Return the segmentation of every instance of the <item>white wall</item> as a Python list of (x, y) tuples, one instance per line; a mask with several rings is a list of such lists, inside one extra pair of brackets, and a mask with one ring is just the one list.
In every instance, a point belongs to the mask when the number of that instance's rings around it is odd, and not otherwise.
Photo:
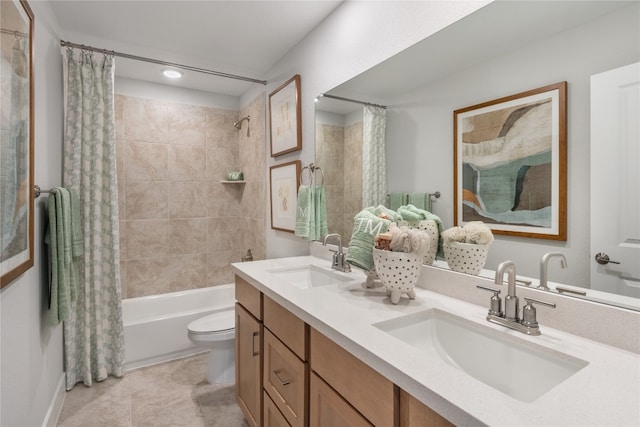
[(539, 259), (547, 251), (561, 251), (567, 255), (569, 268), (563, 271), (556, 262), (550, 271), (550, 280), (588, 287), (591, 260), (589, 254), (590, 154), (590, 75), (640, 60), (639, 3), (635, 3), (597, 20), (528, 46), (521, 46), (517, 51), (508, 53), (436, 82), (413, 93), (399, 96), (389, 103), (387, 130), (388, 143), (389, 191), (441, 191), (442, 197), (434, 203), (434, 210), (443, 220), (445, 227), (453, 226), (453, 110), (562, 81), (568, 81), (568, 237), (566, 242), (498, 236), (490, 251), (486, 267), (494, 270), (499, 262), (509, 259), (514, 261), (520, 274), (538, 278)]
[[(301, 75), (302, 138), (303, 150), (272, 159), (267, 152), (267, 166), (298, 159), (302, 161), (303, 166), (315, 160), (314, 139), (315, 134), (314, 111), (314, 97), (328, 90), (366, 70), (489, 3), (489, 1), (376, 1), (372, 2), (345, 2), (272, 68), (266, 77), (268, 81), (267, 93), (271, 92), (296, 73)], [(291, 233), (271, 230), (269, 217), (267, 223), (267, 258), (301, 255), (309, 253), (309, 244)], [(255, 94), (249, 91), (242, 99), (251, 99)], [(269, 191), (265, 202), (269, 207)]]
[[(35, 226), (34, 267), (0, 291), (1, 331), (0, 370), (0, 426), (38, 426), (44, 422), (57, 390), (62, 386), (63, 364), (62, 327), (50, 328), (45, 321), (48, 308), (48, 285), (46, 259), (43, 253), (46, 249), (42, 242), (45, 216), (44, 203), (47, 197), (42, 197), (36, 204)], [(35, 170), (34, 177), (35, 183), (46, 189), (61, 184), (62, 174), (61, 161), (62, 145), (62, 77), (60, 51), (55, 22), (50, 24), (49, 18), (53, 16), (46, 2), (29, 2), (35, 16), (34, 70), (35, 74)]]

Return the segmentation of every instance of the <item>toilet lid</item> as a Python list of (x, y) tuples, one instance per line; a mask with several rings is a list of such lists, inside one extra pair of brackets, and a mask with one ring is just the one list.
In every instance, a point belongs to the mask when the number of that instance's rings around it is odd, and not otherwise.
[(235, 316), (233, 310), (227, 310), (219, 312), (200, 318), (188, 324), (188, 330), (194, 333), (211, 333), (227, 331), (235, 328)]

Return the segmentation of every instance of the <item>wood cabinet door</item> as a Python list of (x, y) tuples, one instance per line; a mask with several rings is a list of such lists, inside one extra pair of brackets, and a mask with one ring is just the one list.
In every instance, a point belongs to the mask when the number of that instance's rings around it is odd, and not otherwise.
[(253, 427), (262, 427), (262, 324), (257, 320), (239, 304), (236, 304), (235, 312), (236, 316), (235, 326), (236, 330), (236, 400), (243, 412), (249, 424)]
[(263, 400), (264, 406), (264, 414), (263, 418), (264, 422), (263, 427), (291, 427), (276, 405), (271, 399), (268, 394), (264, 392)]
[(318, 376), (312, 372), (310, 376), (310, 427), (332, 427), (336, 426), (365, 427), (373, 426), (365, 418), (337, 393)]
[(453, 427), (454, 425), (434, 411), (403, 390), (400, 390), (400, 427), (420, 427), (424, 426), (435, 427)]

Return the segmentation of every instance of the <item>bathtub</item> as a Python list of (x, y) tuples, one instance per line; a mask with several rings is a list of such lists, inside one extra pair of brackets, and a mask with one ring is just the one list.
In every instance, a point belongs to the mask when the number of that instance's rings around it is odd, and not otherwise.
[(187, 335), (187, 325), (192, 321), (215, 312), (234, 309), (235, 295), (235, 284), (229, 284), (192, 290), (168, 293), (164, 294), (125, 299), (122, 302), (125, 344), (125, 369), (129, 370), (203, 352), (208, 350), (192, 344)]

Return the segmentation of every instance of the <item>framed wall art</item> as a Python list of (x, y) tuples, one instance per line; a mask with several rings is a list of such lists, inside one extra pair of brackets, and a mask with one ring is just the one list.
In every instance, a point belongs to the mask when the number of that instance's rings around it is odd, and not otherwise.
[(271, 228), (274, 229), (293, 233), (295, 230), (298, 178), (300, 175), (301, 161), (297, 160), (283, 164), (271, 166), (270, 171), (271, 223)]
[(482, 221), (488, 224), (496, 234), (555, 240), (566, 240), (566, 193), (567, 159), (566, 99), (567, 83), (562, 82), (454, 111), (454, 225), (462, 225), (471, 221)]
[(34, 265), (34, 261), (34, 204), (33, 165), (34, 135), (33, 42), (33, 26), (34, 16), (27, 2), (23, 0), (0, 1), (0, 23), (2, 72), (0, 76), (2, 90), (0, 155), (0, 287), (7, 285)]
[(271, 158), (302, 149), (301, 109), (300, 92), (300, 75), (295, 75), (269, 95), (270, 136), (271, 142)]

